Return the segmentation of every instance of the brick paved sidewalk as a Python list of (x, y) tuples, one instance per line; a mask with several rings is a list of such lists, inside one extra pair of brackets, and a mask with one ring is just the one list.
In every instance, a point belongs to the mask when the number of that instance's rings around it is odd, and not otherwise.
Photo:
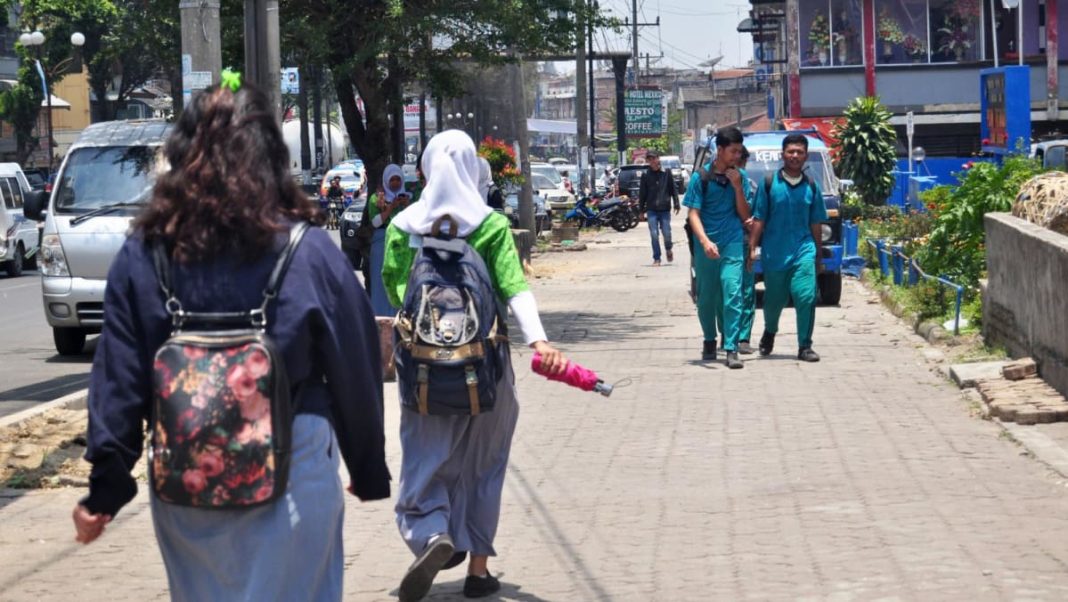
[[(792, 311), (785, 312), (776, 356), (749, 359), (741, 372), (699, 362), (700, 329), (686, 293), (685, 250), (676, 264), (651, 269), (645, 229), (641, 228), (590, 246), (590, 251), (539, 257), (537, 263), (556, 274), (534, 285), (550, 334), (572, 357), (614, 379), (632, 380), (608, 400), (548, 382), (526, 370), (527, 352), (516, 357), (522, 412), (507, 483), (498, 548), (502, 556), (491, 563), (505, 584), (501, 599), (527, 601), (644, 600), (923, 600), (1068, 599), (1068, 491), (1042, 465), (1027, 457), (992, 424), (970, 417), (968, 405), (923, 361), (919, 341), (849, 282), (840, 308), (819, 308), (814, 344), (824, 360), (813, 366), (796, 362)], [(81, 491), (39, 491), (0, 501), (0, 600), (166, 600), (166, 585), (143, 494), (123, 512), (101, 541), (86, 548), (73, 545), (69, 511)], [(350, 498), (346, 519), (346, 597), (350, 600), (390, 600), (410, 557), (395, 530), (390, 503), (361, 504)], [(429, 600), (459, 600), (463, 572), (442, 573)], [(396, 405), (389, 401), (390, 466), (398, 467)]]

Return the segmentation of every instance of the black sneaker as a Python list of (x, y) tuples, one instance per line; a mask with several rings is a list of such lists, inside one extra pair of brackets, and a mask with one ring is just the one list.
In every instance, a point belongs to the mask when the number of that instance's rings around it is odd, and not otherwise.
[(726, 366), (730, 369), (740, 369), (744, 367), (744, 364), (740, 360), (737, 352), (733, 351), (728, 351), (726, 354)]
[(454, 553), (452, 557), (442, 566), (441, 570), (448, 570), (454, 568), (458, 566), (464, 562), (467, 556), (467, 552), (459, 551)]
[(704, 341), (703, 345), (702, 360), (707, 361), (712, 361), (716, 360), (717, 356), (717, 350), (716, 341)]
[(746, 355), (753, 354), (754, 350), (751, 346), (749, 341), (739, 341), (737, 349), (738, 353)]
[(415, 602), (422, 599), (429, 591), (436, 576), (446, 562), (450, 560), (454, 552), (454, 545), (449, 535), (443, 534), (434, 538), (409, 568), (402, 580), (399, 589), (398, 595), (400, 602)]
[(820, 356), (810, 347), (806, 347), (804, 348), (800, 348), (798, 354), (798, 359), (807, 362), (820, 362)]
[(463, 593), (466, 598), (482, 598), (493, 594), (499, 591), (501, 586), (499, 580), (487, 572), (486, 576), (480, 577), (472, 575), (468, 575), (464, 584)]
[(774, 347), (775, 334), (764, 332), (759, 343), (759, 354), (762, 356), (767, 356), (773, 351)]

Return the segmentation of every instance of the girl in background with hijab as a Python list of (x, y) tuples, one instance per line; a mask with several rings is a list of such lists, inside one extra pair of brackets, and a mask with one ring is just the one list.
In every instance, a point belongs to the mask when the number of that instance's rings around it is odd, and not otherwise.
[(496, 186), (492, 176), (492, 168), (487, 159), (479, 156), (479, 175), (478, 188), (488, 206), (492, 209), (500, 211), (504, 211), (504, 199), (501, 190)]
[[(505, 471), (519, 412), (510, 358), (498, 386), (495, 409), (475, 416), (423, 415), (402, 407), (400, 432), (403, 455), (396, 518), (402, 537), (417, 557), (402, 580), (399, 591), (400, 602), (417, 601), (427, 594), (438, 571), (458, 566), (471, 554), (463, 595), (470, 598), (485, 597), (499, 590), (501, 584), (488, 572), (488, 557), (497, 555), (493, 545), (497, 529)], [(428, 180), (420, 201), (393, 219), (386, 236), (386, 254), (382, 275), (391, 303), (400, 307), (417, 250), (437, 219), (448, 214), (457, 226), (454, 235), (464, 239), (485, 261), (497, 296), (515, 315), (527, 345), (539, 352), (550, 371), (561, 372), (566, 364), (565, 357), (548, 343), (533, 296), (526, 281), (506, 216), (492, 211), (479, 187), (480, 165), (473, 142), (463, 131), (449, 130), (436, 135), (427, 145), (421, 166)]]
[(401, 167), (395, 164), (388, 164), (383, 173), (382, 184), (377, 192), (369, 198), (368, 217), (375, 228), (375, 233), (372, 240), (370, 273), (371, 277), (370, 289), (372, 307), (376, 316), (393, 316), (396, 312), (395, 307), (391, 305), (385, 291), (381, 277), (385, 250), (386, 230), (390, 222), (409, 205), (412, 196), (404, 189), (403, 172)]

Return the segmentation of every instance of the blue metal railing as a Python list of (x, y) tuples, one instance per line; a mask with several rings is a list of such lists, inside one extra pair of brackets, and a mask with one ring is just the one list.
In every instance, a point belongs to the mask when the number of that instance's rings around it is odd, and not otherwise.
[(878, 259), (880, 272), (884, 276), (890, 275), (895, 285), (908, 287), (917, 284), (921, 278), (935, 281), (944, 287), (955, 291), (955, 312), (953, 334), (960, 335), (961, 312), (965, 287), (940, 276), (933, 275), (926, 273), (915, 259), (904, 254), (900, 245), (888, 245), (881, 239), (867, 239), (868, 245), (873, 248)]

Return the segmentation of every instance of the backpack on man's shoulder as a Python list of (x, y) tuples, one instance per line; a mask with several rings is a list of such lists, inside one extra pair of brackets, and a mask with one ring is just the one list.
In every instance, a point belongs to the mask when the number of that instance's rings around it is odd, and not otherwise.
[(260, 307), (241, 312), (191, 312), (184, 310), (176, 294), (171, 263), (163, 243), (157, 240), (152, 249), (155, 271), (173, 327), (171, 336), (159, 347), (154, 357), (149, 455), (150, 481), (156, 496), (166, 503), (212, 509), (240, 509), (271, 502), (286, 492), (291, 454), (292, 409), (290, 387), (283, 357), (268, 335), (267, 307), (278, 296), (285, 273), (309, 225), (305, 222), (295, 224), (268, 278)]
[(443, 234), (444, 225), (449, 224), (449, 232), (456, 233), (457, 224), (446, 214), (435, 223), (430, 236), (424, 237), (410, 273), (402, 306), (395, 321), (394, 352), (401, 400), (404, 407), (424, 415), (475, 415), (492, 410), (496, 400), (496, 388), (506, 366), (506, 325), (488, 269), (479, 254), (463, 239)]

